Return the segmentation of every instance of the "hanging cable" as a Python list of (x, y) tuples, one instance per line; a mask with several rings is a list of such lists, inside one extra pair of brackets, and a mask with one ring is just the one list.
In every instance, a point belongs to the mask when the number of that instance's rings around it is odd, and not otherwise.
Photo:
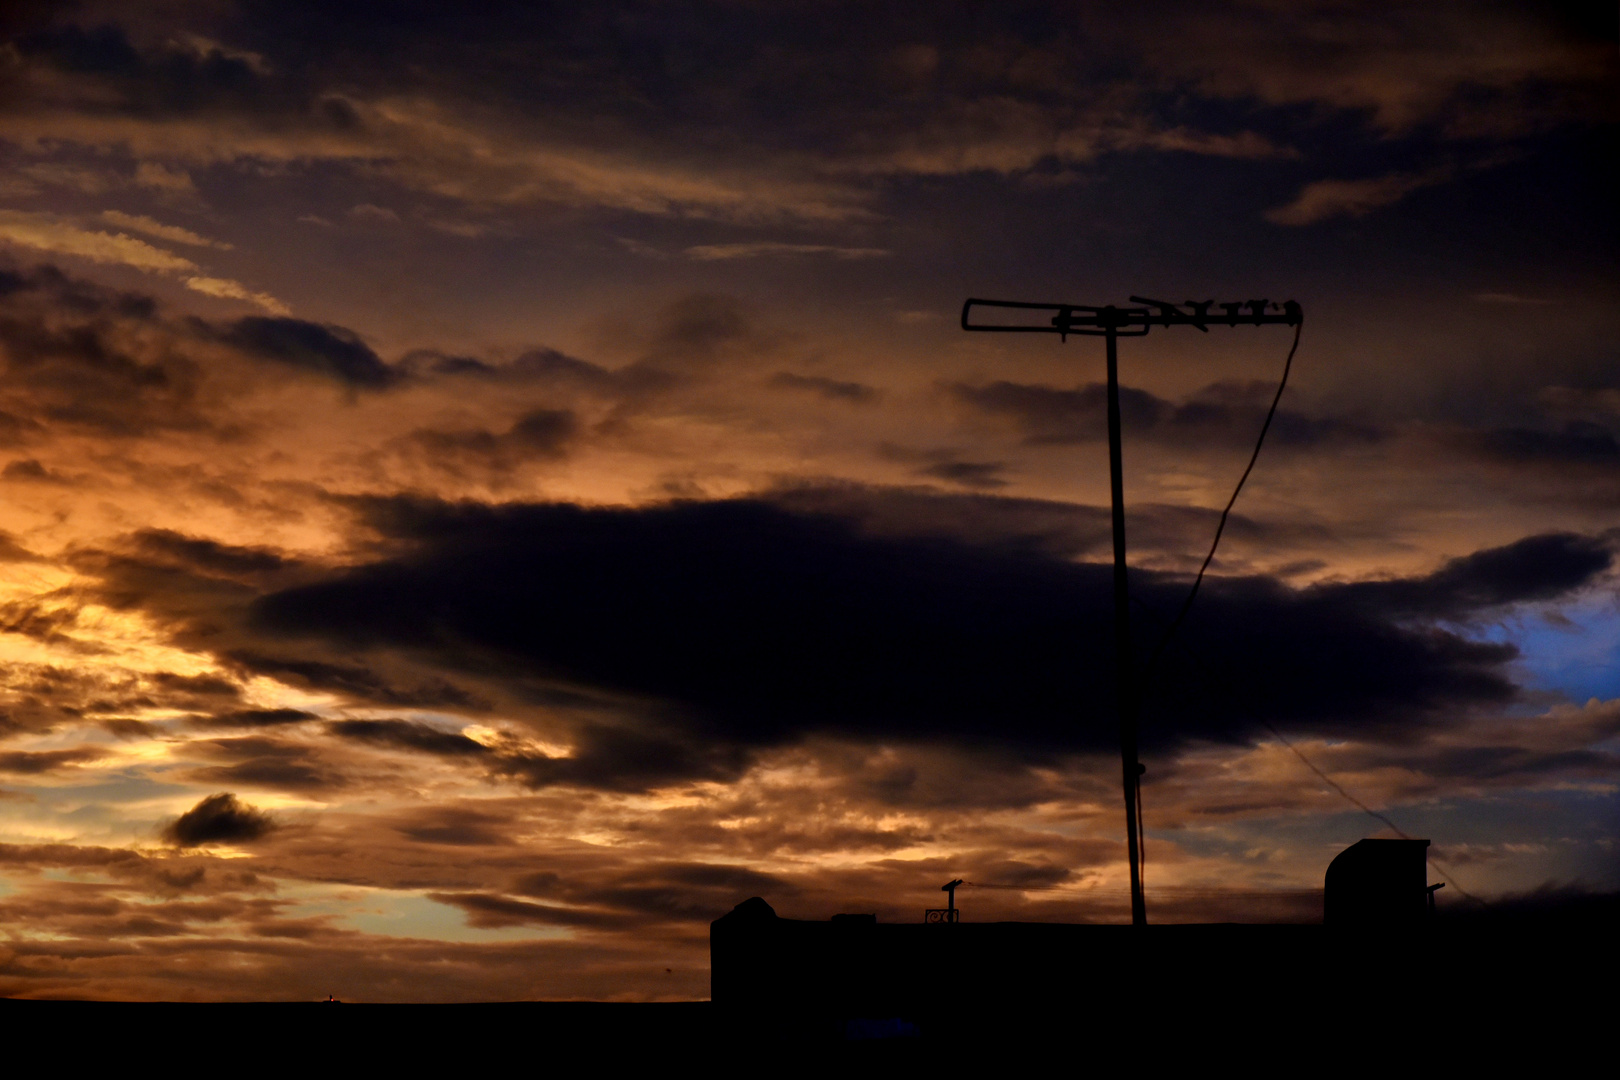
[(1300, 342), (1303, 325), (1303, 316), (1295, 326), (1294, 337), (1275, 393), (1247, 464), (1222, 512), (1211, 545), (1190, 589), (1175, 617), (1151, 654), (1142, 674), (1144, 687), (1148, 682), (1164, 649), (1180, 628), (1200, 590), (1202, 581), (1215, 556), (1231, 512), (1246, 482), (1255, 466), (1287, 384), (1292, 364)]
[[(1295, 332), (1276, 390), (1247, 464), (1220, 516), (1212, 542), (1188, 593), (1151, 654), (1142, 674), (1138, 701), (1145, 701), (1153, 673), (1164, 650), (1174, 638), (1187, 616), (1200, 590), (1202, 582), (1216, 554), (1231, 512), (1257, 461), (1287, 385), (1292, 366), (1302, 335), (1303, 317), (1295, 325)], [(1374, 810), (1347, 790), (1313, 762), (1267, 720), (1252, 714), (1251, 718), (1259, 723), (1308, 768), (1341, 797), (1403, 838), (1412, 839), (1387, 816)], [(1458, 884), (1442, 863), (1431, 857), (1428, 861), (1442, 878), (1466, 899), (1478, 900)], [(1195, 656), (1184, 642), (1177, 641), (1178, 647), (1210, 677), (1217, 680), (1235, 700), (1235, 692)], [(1139, 852), (1142, 847), (1143, 829), (1141, 807), (1140, 776), (1136, 791)], [(1157, 613), (1133, 596), (1142, 608), (1157, 617)]]
[[(1409, 840), (1414, 839), (1386, 815), (1374, 810), (1348, 791), (1313, 762), (1268, 721), (1255, 717), (1269, 732), (1325, 783), (1345, 799), (1376, 820), (1380, 821), (1403, 839)], [(1461, 887), (1439, 861), (1430, 856), (1426, 859), (1435, 869), (1437, 873), (1465, 899), (1474, 900), (1478, 899)]]
[[(1295, 332), (1278, 385), (1247, 464), (1222, 512), (1211, 545), (1190, 589), (1175, 617), (1151, 653), (1142, 673), (1138, 701), (1143, 700), (1152, 675), (1163, 652), (1185, 619), (1200, 589), (1202, 581), (1214, 558), (1231, 512), (1257, 460), (1287, 384), (1292, 365), (1302, 334), (1303, 316), (1295, 325)], [(1143, 822), (1141, 791), (1141, 773), (1135, 779), (1135, 789), (1139, 880), (1145, 880), (1145, 826)]]
[[(1235, 704), (1248, 719), (1261, 725), (1331, 789), (1353, 806), (1390, 829), (1403, 839), (1413, 839), (1388, 816), (1372, 808), (1345, 788), (1303, 753), (1269, 721), (1243, 706), (1242, 699), (1238, 692), (1227, 679), (1208, 665), (1183, 641), (1178, 640), (1176, 644), (1186, 658), (1204, 674), (1205, 678)], [(1430, 856), (1428, 861), (1440, 876), (1465, 899), (1481, 902), (1456, 882), (1454, 876), (1444, 864)], [(1138, 606), (1151, 617), (1162, 622), (1157, 612), (1138, 597), (1132, 596)], [(1170, 639), (1168, 633), (1163, 640), (1167, 643)]]

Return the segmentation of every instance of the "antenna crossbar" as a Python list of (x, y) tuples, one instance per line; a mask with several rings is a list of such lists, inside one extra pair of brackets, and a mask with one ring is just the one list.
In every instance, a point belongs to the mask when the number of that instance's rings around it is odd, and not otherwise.
[[(1275, 302), (1265, 299), (1234, 302), (1186, 301), (1180, 305), (1133, 296), (1129, 300), (1133, 306), (1098, 306), (969, 298), (964, 304), (961, 316), (961, 329), (968, 331), (1055, 333), (1066, 339), (1069, 334), (1088, 336), (1143, 336), (1154, 326), (1190, 325), (1206, 333), (1211, 325), (1298, 325), (1302, 320), (1302, 309), (1295, 301)], [(975, 307), (1028, 312), (1033, 316), (1050, 313), (1047, 321), (976, 323), (973, 319)]]

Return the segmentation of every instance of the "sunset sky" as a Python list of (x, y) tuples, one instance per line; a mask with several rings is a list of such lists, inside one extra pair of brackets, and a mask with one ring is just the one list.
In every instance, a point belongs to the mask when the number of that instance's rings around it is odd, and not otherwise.
[[(1195, 608), (1149, 681), (1142, 727), (1149, 920), (1319, 920), (1322, 872), (1339, 849), (1383, 829), (1305, 763), (1433, 849), (1441, 903), (1620, 889), (1620, 316), (1614, 156), (1619, 78), (1613, 6), (1493, 3), (447, 3), (158, 0), (4, 5), (0, 37), (0, 995), (142, 999), (464, 1000), (706, 997), (708, 921), (755, 894), (795, 918), (858, 910), (915, 922), (955, 877), (966, 919), (1128, 919), (1114, 691), (1101, 342), (960, 331), (966, 296), (1071, 302), (1295, 299), (1307, 315), (1287, 394)], [(1258, 327), (1168, 328), (1121, 343), (1126, 487), (1139, 650), (1149, 652), (1182, 599), (1261, 426), (1292, 332)]]

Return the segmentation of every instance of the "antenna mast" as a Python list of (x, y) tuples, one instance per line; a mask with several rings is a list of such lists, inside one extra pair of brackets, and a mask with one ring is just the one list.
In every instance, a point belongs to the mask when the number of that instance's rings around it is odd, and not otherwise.
[[(1265, 300), (1225, 303), (1188, 301), (1181, 305), (1131, 296), (1132, 307), (1078, 305), (968, 299), (962, 309), (961, 326), (964, 331), (1057, 333), (1064, 342), (1070, 334), (1106, 338), (1107, 413), (1114, 567), (1113, 580), (1117, 694), (1133, 925), (1147, 925), (1141, 878), (1139, 804), (1142, 768), (1138, 756), (1139, 701), (1130, 633), (1117, 351), (1118, 336), (1145, 336), (1152, 326), (1192, 325), (1207, 334), (1209, 325), (1301, 325), (1304, 313), (1294, 300), (1279, 304)], [(1021, 312), (1026, 321), (994, 324), (974, 323), (971, 316), (975, 307)]]

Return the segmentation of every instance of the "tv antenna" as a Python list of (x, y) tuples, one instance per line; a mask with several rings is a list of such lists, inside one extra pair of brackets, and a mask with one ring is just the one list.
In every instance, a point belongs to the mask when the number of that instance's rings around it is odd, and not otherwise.
[[(1188, 301), (1178, 305), (1131, 295), (1128, 307), (969, 299), (964, 302), (960, 324), (965, 331), (1057, 334), (1065, 343), (1069, 335), (1102, 336), (1106, 342), (1107, 411), (1112, 519), (1114, 619), (1116, 646), (1116, 677), (1133, 925), (1146, 925), (1145, 899), (1142, 891), (1139, 811), (1141, 766), (1138, 756), (1137, 733), (1140, 703), (1130, 636), (1117, 353), (1117, 339), (1122, 336), (1145, 336), (1153, 326), (1193, 326), (1207, 334), (1210, 325), (1288, 325), (1296, 327), (1295, 347), (1304, 316), (1300, 305), (1293, 301), (1277, 303), (1262, 299), (1242, 302)], [(972, 322), (974, 307), (1018, 312), (1022, 321), (989, 324)]]

